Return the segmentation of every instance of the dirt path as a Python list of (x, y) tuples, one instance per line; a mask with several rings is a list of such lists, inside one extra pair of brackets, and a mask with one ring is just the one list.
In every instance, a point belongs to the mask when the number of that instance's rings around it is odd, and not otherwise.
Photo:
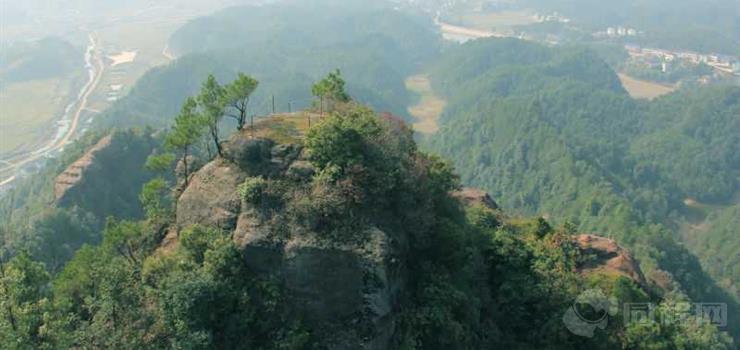
[(416, 121), (413, 126), (416, 131), (425, 134), (432, 134), (438, 131), (438, 120), (446, 105), (446, 101), (440, 97), (436, 95), (432, 89), (428, 76), (422, 74), (409, 77), (406, 81), (406, 88), (411, 91), (419, 95), (420, 98), (417, 104), (408, 108), (408, 113), (416, 119)]

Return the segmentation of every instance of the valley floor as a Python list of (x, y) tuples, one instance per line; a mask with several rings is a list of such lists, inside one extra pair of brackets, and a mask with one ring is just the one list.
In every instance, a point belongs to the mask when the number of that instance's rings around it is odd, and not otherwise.
[(432, 134), (438, 131), (438, 120), (446, 105), (446, 101), (442, 98), (434, 93), (432, 89), (431, 84), (427, 75), (422, 74), (409, 77), (406, 81), (406, 85), (407, 89), (418, 95), (419, 99), (418, 103), (408, 108), (409, 114), (415, 118), (414, 130), (423, 134)]

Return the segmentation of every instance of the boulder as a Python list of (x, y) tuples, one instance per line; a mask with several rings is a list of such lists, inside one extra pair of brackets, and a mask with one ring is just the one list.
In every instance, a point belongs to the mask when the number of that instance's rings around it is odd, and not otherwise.
[(252, 176), (260, 174), (263, 168), (269, 166), (272, 155), (271, 151), (274, 145), (273, 141), (269, 139), (257, 138), (246, 138), (237, 134), (240, 137), (235, 137), (223, 144), (224, 150), (224, 158), (239, 166), (243, 170), (248, 172)]
[(236, 228), (237, 220), (241, 207), (241, 199), (238, 194), (237, 188), (245, 179), (248, 175), (239, 167), (220, 158), (207, 164), (192, 177), (189, 185), (179, 198), (176, 215), (178, 228), (183, 229), (196, 224), (218, 227), (229, 232)]
[(286, 175), (291, 178), (297, 180), (307, 181), (311, 179), (316, 172), (315, 168), (309, 161), (299, 160), (294, 162), (288, 167)]

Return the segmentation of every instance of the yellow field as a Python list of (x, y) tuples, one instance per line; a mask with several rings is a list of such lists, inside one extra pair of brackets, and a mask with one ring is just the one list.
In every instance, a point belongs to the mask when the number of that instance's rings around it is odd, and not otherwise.
[(632, 97), (636, 99), (653, 99), (670, 93), (676, 90), (676, 87), (648, 81), (636, 79), (621, 73), (618, 74), (623, 86)]
[(502, 29), (509, 28), (513, 26), (533, 24), (538, 21), (530, 15), (524, 12), (514, 11), (502, 11), (500, 12), (478, 13), (470, 13), (462, 16), (462, 22), (467, 26), (476, 28), (489, 30), (495, 28)]
[(406, 81), (406, 88), (411, 91), (419, 95), (420, 98), (418, 104), (409, 108), (408, 111), (416, 120), (413, 126), (415, 131), (425, 134), (431, 134), (437, 132), (439, 128), (437, 122), (446, 105), (446, 101), (435, 94), (432, 89), (428, 76), (424, 75), (417, 75), (408, 78)]
[(66, 79), (55, 79), (31, 81), (10, 84), (0, 89), (0, 155), (18, 149), (35, 144), (55, 128), (50, 127), (56, 118), (61, 116), (70, 95), (70, 83)]

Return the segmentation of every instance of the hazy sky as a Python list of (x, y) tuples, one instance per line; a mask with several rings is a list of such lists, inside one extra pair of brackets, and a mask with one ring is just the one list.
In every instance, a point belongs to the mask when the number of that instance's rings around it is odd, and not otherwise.
[(204, 15), (232, 5), (263, 2), (259, 0), (26, 0), (22, 1), (14, 0), (0, 0), (0, 38), (2, 42), (35, 39), (50, 35), (66, 36), (113, 22), (130, 21), (140, 21), (148, 19), (163, 19), (187, 16)]

